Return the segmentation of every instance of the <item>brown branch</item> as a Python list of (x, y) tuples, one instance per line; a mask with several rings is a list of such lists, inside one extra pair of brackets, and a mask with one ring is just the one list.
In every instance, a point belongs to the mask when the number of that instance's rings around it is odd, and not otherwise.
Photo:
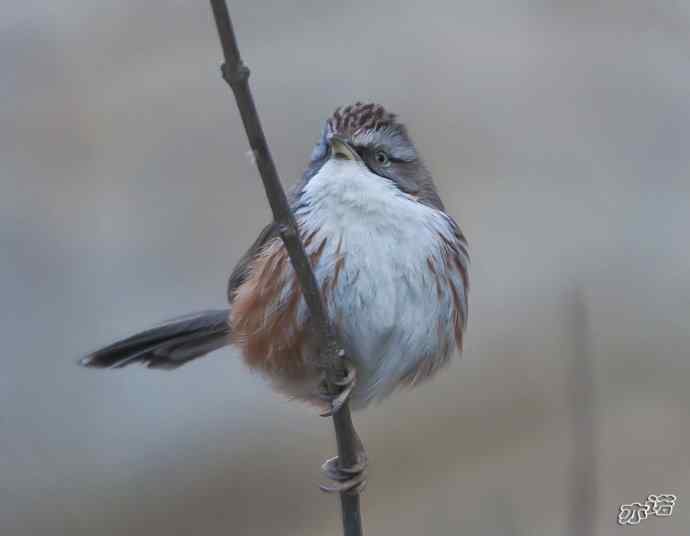
[[(248, 82), (249, 70), (242, 61), (225, 0), (211, 0), (211, 5), (222, 47), (225, 61), (221, 68), (222, 76), (233, 91), (253, 154), (276, 222), (279, 226), (281, 236), (297, 276), (314, 325), (318, 332), (323, 362), (328, 364), (327, 374), (330, 392), (336, 393), (335, 381), (342, 377), (344, 369), (341, 357), (345, 353), (326, 314), (323, 300), (299, 235), (297, 225), (280, 182), (258, 115)], [(347, 402), (333, 414), (339, 461), (344, 466), (354, 466), (357, 462), (357, 440)], [(340, 496), (344, 536), (362, 536), (359, 495), (342, 492)]]

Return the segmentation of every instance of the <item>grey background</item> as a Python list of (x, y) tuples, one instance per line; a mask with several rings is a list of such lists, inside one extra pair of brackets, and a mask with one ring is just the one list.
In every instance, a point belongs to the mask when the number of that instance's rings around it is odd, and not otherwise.
[[(401, 115), (434, 173), (445, 202), (469, 238), (473, 260), (470, 324), (465, 355), (436, 381), (397, 396), (355, 418), (371, 456), (371, 479), (363, 501), (367, 534), (569, 534), (579, 518), (591, 518), (598, 534), (688, 534), (690, 492), (689, 344), (690, 308), (690, 156), (689, 3), (629, 0), (561, 2), (230, 2), (263, 122), (284, 182), (292, 182), (301, 172), (325, 117), (339, 104), (375, 99)], [(0, 21), (0, 280), (3, 371), (0, 377), (0, 531), (3, 535), (338, 534), (337, 502), (316, 489), (321, 460), (335, 451), (330, 423), (274, 394), (227, 349), (172, 373), (134, 369), (115, 372), (84, 370), (74, 364), (78, 355), (164, 318), (224, 303), (226, 275), (270, 216), (230, 92), (218, 76), (220, 52), (208, 5), (203, 2), (61, 1), (4, 4)], [(679, 494), (673, 518), (650, 518), (636, 528), (616, 526), (617, 508), (657, 491)], [(594, 443), (595, 458), (585, 479), (595, 508), (580, 512), (571, 494), (576, 441)], [(572, 367), (582, 340), (593, 365), (595, 397), (580, 398), (571, 388)], [(580, 407), (594, 409), (593, 437), (575, 437), (572, 421)], [(585, 313), (588, 329), (572, 320)]]

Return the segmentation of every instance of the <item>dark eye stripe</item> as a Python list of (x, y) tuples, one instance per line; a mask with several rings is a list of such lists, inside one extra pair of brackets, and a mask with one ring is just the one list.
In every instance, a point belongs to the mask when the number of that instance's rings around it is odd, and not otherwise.
[[(408, 163), (413, 162), (417, 159), (404, 159), (393, 155), (388, 151), (384, 149), (375, 149), (373, 154), (380, 150), (386, 153), (388, 160), (392, 163)], [(365, 161), (367, 156), (368, 151), (373, 150), (368, 147), (364, 146), (353, 146), (358, 155)]]

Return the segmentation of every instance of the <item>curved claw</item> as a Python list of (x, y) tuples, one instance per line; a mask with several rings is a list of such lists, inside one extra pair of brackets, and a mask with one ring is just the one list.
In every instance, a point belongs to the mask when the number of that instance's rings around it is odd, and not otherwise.
[(355, 464), (345, 467), (338, 466), (338, 456), (327, 459), (322, 466), (322, 469), (328, 478), (334, 481), (334, 484), (328, 485), (323, 484), (319, 486), (321, 490), (328, 493), (334, 493), (347, 492), (351, 494), (357, 494), (363, 491), (366, 486), (367, 480), (367, 457), (363, 450), (358, 455), (358, 460)]
[(334, 398), (331, 399), (329, 408), (320, 414), (323, 417), (329, 417), (338, 412), (347, 401), (349, 398), (356, 384), (352, 383), (343, 390), (343, 391)]
[(362, 472), (352, 477), (335, 483), (331, 485), (322, 484), (319, 486), (321, 490), (327, 493), (335, 493), (346, 492), (354, 494), (360, 493), (366, 486), (366, 472)]
[(355, 366), (346, 365), (346, 375), (342, 379), (332, 382), (337, 386), (348, 386), (352, 384), (356, 381), (357, 376), (357, 372)]
[(322, 470), (330, 479), (340, 481), (349, 479), (352, 475), (359, 474), (365, 471), (367, 464), (366, 460), (361, 458), (356, 464), (346, 467), (338, 467), (338, 456), (327, 459), (322, 466)]
[[(348, 400), (356, 384), (357, 376), (357, 371), (354, 365), (346, 358), (341, 356), (345, 369), (345, 377), (333, 382), (335, 386), (342, 389), (340, 392), (334, 395), (327, 392), (322, 393), (320, 397), (329, 402), (329, 408), (320, 414), (322, 417), (329, 417), (338, 412), (341, 408)], [(324, 382), (326, 381), (324, 372)]]

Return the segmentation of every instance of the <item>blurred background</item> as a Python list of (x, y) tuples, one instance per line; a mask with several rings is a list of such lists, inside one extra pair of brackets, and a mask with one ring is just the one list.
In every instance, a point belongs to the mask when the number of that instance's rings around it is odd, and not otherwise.
[[(402, 117), (431, 168), (447, 206), (469, 238), (473, 261), (470, 323), (465, 354), (437, 379), (354, 417), (371, 459), (370, 483), (362, 501), (366, 534), (550, 535), (631, 534), (685, 535), (690, 521), (690, 255), (687, 248), (690, 225), (690, 3), (678, 1), (453, 2), (231, 2), (231, 11), (263, 123), (283, 180), (290, 184), (301, 174), (323, 122), (336, 106), (363, 99), (381, 102)], [(226, 349), (171, 373), (134, 368), (117, 371), (85, 370), (74, 365), (78, 355), (171, 316), (224, 304), (226, 276), (270, 216), (231, 93), (219, 76), (220, 48), (207, 2), (61, 1), (5, 2), (0, 19), (0, 277), (3, 372), (0, 376), (0, 532), (4, 535), (339, 534), (338, 501), (317, 491), (320, 461), (336, 452), (331, 423), (299, 405), (285, 402)], [(672, 518), (653, 517), (632, 528), (616, 524), (619, 504), (644, 501), (649, 493), (673, 493), (679, 497)]]

